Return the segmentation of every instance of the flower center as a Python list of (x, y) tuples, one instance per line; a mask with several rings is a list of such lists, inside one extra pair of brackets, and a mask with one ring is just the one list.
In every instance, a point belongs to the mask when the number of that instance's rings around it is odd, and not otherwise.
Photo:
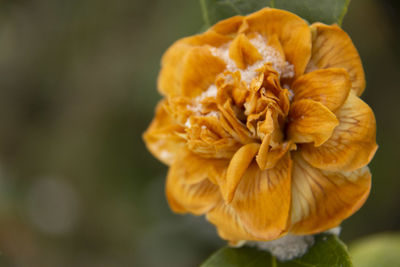
[(225, 63), (226, 67), (224, 71), (218, 75), (214, 83), (187, 104), (186, 108), (190, 114), (184, 123), (187, 134), (188, 146), (191, 150), (206, 157), (231, 157), (242, 145), (254, 142), (264, 144), (263, 149), (275, 148), (284, 144), (284, 123), (289, 110), (291, 93), (287, 86), (281, 88), (281, 80), (288, 81), (294, 77), (294, 66), (287, 62), (278, 40), (267, 40), (259, 34), (254, 34), (249, 38), (242, 33), (232, 41), (218, 47), (210, 47), (211, 55), (217, 57)]

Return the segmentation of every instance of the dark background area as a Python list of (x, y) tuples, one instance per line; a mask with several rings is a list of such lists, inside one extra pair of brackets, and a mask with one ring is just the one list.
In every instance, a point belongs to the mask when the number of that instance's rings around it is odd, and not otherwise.
[[(174, 215), (167, 207), (163, 189), (167, 169), (147, 152), (140, 136), (153, 117), (153, 110), (160, 97), (156, 90), (156, 81), (160, 58), (168, 46), (177, 39), (198, 32), (203, 24), (198, 0), (146, 0), (113, 0), (3, 0), (0, 4), (0, 252), (0, 266), (37, 267), (165, 266), (178, 267), (196, 266), (223, 243), (203, 217)], [(342, 239), (349, 242), (359, 237), (378, 232), (397, 231), (400, 227), (399, 201), (400, 173), (400, 135), (399, 102), (400, 54), (398, 18), (398, 5), (395, 1), (353, 0), (342, 26), (351, 36), (363, 59), (367, 80), (367, 88), (362, 98), (376, 111), (379, 149), (370, 167), (373, 174), (373, 187), (369, 200), (359, 212), (343, 223)]]

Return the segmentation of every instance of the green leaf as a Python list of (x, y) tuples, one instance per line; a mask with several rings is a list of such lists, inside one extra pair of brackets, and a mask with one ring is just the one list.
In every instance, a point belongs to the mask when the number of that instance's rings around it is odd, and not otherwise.
[(279, 262), (268, 252), (259, 250), (253, 247), (232, 248), (226, 247), (219, 250), (201, 265), (201, 267), (353, 267), (345, 245), (339, 240), (337, 236), (328, 234), (323, 234), (315, 237), (316, 239), (314, 245), (309, 249), (307, 253), (300, 258), (285, 262)]
[(254, 12), (263, 8), (267, 6), (271, 6), (271, 0), (200, 0), (200, 2), (202, 9), (204, 21), (207, 27), (212, 25), (221, 20), (237, 15), (246, 15)]
[(340, 25), (347, 10), (350, 0), (200, 0), (204, 20), (207, 27), (212, 25), (221, 20), (237, 15), (246, 15), (268, 6), (271, 7), (288, 10), (296, 14), (310, 22), (310, 23), (318, 21), (328, 24), (337, 23)]
[(350, 246), (350, 255), (352, 256), (353, 262), (355, 267), (391, 267), (400, 266), (400, 233), (387, 234), (380, 234), (365, 238), (357, 241)]
[(344, 15), (345, 17), (350, 0), (303, 0), (299, 1), (293, 0), (275, 0), (275, 8), (284, 9), (294, 13), (305, 19), (311, 23), (316, 22), (322, 22), (327, 24), (331, 24), (336, 23), (341, 25)]
[(203, 267), (252, 267), (263, 266), (265, 267), (270, 266), (275, 266), (271, 263), (276, 259), (272, 257), (270, 253), (263, 251), (261, 251), (255, 248), (245, 246), (247, 247), (235, 248), (225, 247), (219, 250), (214, 254), (205, 262), (200, 266)]
[(345, 267), (353, 267), (346, 245), (335, 235), (327, 234), (323, 234), (316, 236), (315, 244), (314, 244), (305, 255), (298, 259), (293, 260), (289, 262), (281, 263), (277, 266), (282, 267)]

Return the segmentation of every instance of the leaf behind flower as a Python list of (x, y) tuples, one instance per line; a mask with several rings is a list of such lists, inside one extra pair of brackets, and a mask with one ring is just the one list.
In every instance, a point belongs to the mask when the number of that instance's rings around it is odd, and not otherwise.
[(347, 11), (350, 0), (270, 0), (200, 0), (204, 21), (207, 27), (212, 25), (221, 20), (237, 15), (246, 15), (252, 13), (265, 7), (272, 7), (287, 10), (298, 15), (311, 23), (319, 21), (328, 24), (336, 23), (340, 25)]
[(273, 256), (269, 252), (263, 251), (253, 247), (247, 247), (235, 248), (225, 247), (219, 250), (201, 265), (201, 267), (353, 267), (346, 247), (342, 241), (337, 236), (329, 234), (324, 234), (316, 236), (314, 245), (309, 249), (307, 253), (300, 258), (285, 262), (280, 262)]

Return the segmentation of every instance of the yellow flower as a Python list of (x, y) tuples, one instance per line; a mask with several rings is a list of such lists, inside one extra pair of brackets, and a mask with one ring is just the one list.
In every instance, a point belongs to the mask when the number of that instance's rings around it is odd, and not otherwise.
[(172, 210), (179, 213), (206, 214), (206, 218), (218, 228), (219, 236), (233, 243), (243, 240), (272, 240), (287, 234), (312, 234), (335, 227), (361, 207), (370, 192), (371, 176), (367, 166), (376, 151), (376, 123), (372, 110), (359, 98), (365, 87), (364, 73), (358, 53), (348, 35), (336, 25), (331, 26), (318, 23), (310, 25), (292, 13), (276, 9), (266, 8), (247, 16), (238, 16), (219, 22), (204, 33), (179, 40), (170, 47), (163, 57), (158, 83), (159, 92), (165, 97), (158, 105), (155, 117), (144, 137), (147, 147), (156, 157), (169, 166), (166, 188), (167, 199)]

